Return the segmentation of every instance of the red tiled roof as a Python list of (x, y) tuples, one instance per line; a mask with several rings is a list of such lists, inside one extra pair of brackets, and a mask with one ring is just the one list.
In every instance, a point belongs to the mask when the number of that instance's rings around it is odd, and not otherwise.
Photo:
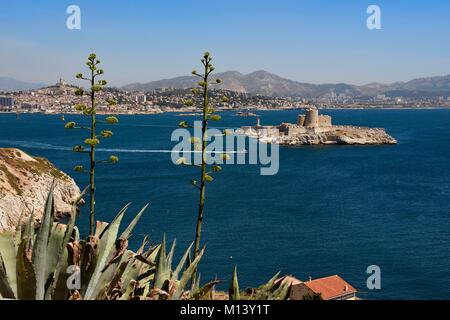
[(322, 299), (327, 300), (335, 298), (347, 294), (356, 293), (356, 289), (354, 288), (344, 280), (337, 275), (333, 275), (335, 276), (331, 276), (304, 282), (307, 287), (315, 293), (319, 293), (322, 295)]

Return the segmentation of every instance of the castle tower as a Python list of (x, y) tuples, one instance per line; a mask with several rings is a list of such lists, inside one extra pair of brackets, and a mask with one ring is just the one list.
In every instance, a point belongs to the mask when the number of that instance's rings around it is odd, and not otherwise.
[(303, 127), (305, 124), (305, 115), (299, 115), (297, 121), (297, 125)]
[(314, 128), (319, 127), (319, 113), (317, 108), (310, 108), (306, 110), (306, 113), (304, 125), (307, 127), (312, 127)]

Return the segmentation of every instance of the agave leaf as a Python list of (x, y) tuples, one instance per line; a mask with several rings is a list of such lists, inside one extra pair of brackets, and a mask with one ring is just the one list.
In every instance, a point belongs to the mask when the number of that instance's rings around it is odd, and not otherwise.
[(179, 283), (176, 291), (172, 297), (173, 300), (179, 300), (181, 297), (187, 284), (192, 277), (204, 253), (205, 249), (204, 247), (199, 254), (194, 260), (183, 274)]
[(120, 237), (122, 239), (129, 239), (133, 230), (139, 221), (142, 215), (149, 205), (150, 204), (148, 204), (144, 206), (132, 221)]
[[(126, 259), (130, 260), (129, 252), (126, 249), (128, 243), (128, 239), (143, 213), (148, 206), (147, 204), (137, 215), (115, 243), (116, 249), (112, 255), (109, 261), (102, 270), (100, 278), (96, 287), (91, 294), (93, 297), (97, 297), (107, 295), (108, 291), (107, 284), (109, 284), (116, 275), (116, 269), (121, 266), (124, 258), (124, 253), (128, 253), (125, 257)], [(122, 273), (126, 270), (124, 269)]]
[(51, 230), (47, 248), (46, 271), (45, 278), (48, 282), (49, 277), (53, 278), (55, 271), (57, 265), (60, 260), (60, 252), (62, 248), (62, 242), (63, 244), (65, 234), (67, 230), (67, 226), (59, 223), (54, 223)]
[(136, 250), (136, 255), (143, 255), (145, 248), (149, 242), (148, 237), (149, 236), (145, 236), (141, 245), (137, 251)]
[(172, 270), (172, 263), (175, 250), (176, 244), (176, 239), (174, 239), (171, 249), (169, 252), (169, 254), (167, 256), (167, 266), (170, 271)]
[(68, 255), (68, 251), (65, 247), (65, 249), (58, 264), (58, 275), (55, 274), (54, 282), (53, 286), (52, 291), (48, 290), (46, 294), (46, 299), (50, 299), (55, 300), (66, 300), (68, 296), (69, 291), (67, 285), (67, 281), (70, 275), (66, 272), (69, 265), (68, 260), (69, 259)]
[(196, 292), (197, 294), (200, 289), (200, 287), (201, 273), (196, 274), (195, 272), (194, 274), (191, 281), (191, 295), (195, 295)]
[(34, 269), (33, 265), (31, 261), (31, 238), (26, 238), (22, 240), (22, 241), (18, 249), (18, 253), (16, 258), (17, 278), (17, 298), (21, 300), (34, 300), (36, 297), (36, 278)]
[(134, 258), (139, 261), (152, 267), (153, 266), (155, 266), (155, 264), (149, 261), (144, 257), (141, 255), (134, 254)]
[(192, 242), (189, 247), (186, 251), (179, 263), (172, 275), (172, 279), (177, 280), (180, 273), (185, 266), (187, 261), (188, 261), (193, 244), (193, 242)]
[[(90, 236), (87, 240), (83, 240), (79, 242), (80, 250), (81, 254), (79, 264), (80, 262), (80, 271), (83, 276), (81, 280), (82, 284), (80, 292), (83, 297), (86, 291), (88, 286), (96, 267), (98, 258), (98, 244), (99, 240), (94, 236)], [(71, 266), (72, 265), (77, 263), (70, 262)], [(73, 243), (73, 245), (77, 245), (77, 243)]]
[(192, 254), (190, 250), (188, 253), (188, 256), (185, 267), (185, 270), (187, 270), (190, 265), (191, 265), (193, 260), (192, 259)]
[(141, 260), (139, 256), (135, 256), (135, 261), (129, 264), (124, 272), (121, 282), (124, 291), (128, 286), (131, 281), (138, 280), (141, 285), (145, 285), (143, 293), (143, 296), (147, 296), (150, 287), (149, 283), (154, 280), (156, 270), (155, 266), (155, 262), (158, 257), (159, 251), (161, 244), (151, 248), (141, 256), (145, 259), (145, 262)]
[(72, 229), (72, 233), (70, 237), (69, 241), (75, 242), (79, 242), (80, 240), (80, 232), (78, 228), (79, 227), (74, 226), (73, 231)]
[(167, 264), (166, 247), (166, 238), (165, 234), (164, 234), (160, 249), (159, 250), (156, 260), (156, 264), (157, 264), (154, 282), (153, 287), (155, 289), (163, 289), (164, 284), (166, 281), (170, 279), (170, 270)]
[(123, 294), (120, 298), (119, 300), (129, 300), (131, 297), (134, 291), (136, 283), (136, 281), (131, 281), (126, 288), (125, 292)]
[(24, 210), (22, 210), (19, 217), (18, 221), (16, 225), (15, 230), (16, 231), (20, 229), (21, 229), (22, 225), (22, 222), (24, 214)]
[(100, 238), (100, 237), (104, 231), (105, 230), (106, 230), (109, 224), (107, 222), (103, 222), (97, 221), (96, 226), (95, 232), (95, 236), (98, 238)]
[(263, 285), (258, 288), (256, 294), (253, 298), (255, 300), (273, 300), (273, 292), (277, 290), (275, 289), (281, 287), (279, 285), (278, 287), (274, 284), (279, 277), (280, 273), (279, 271), (275, 276), (270, 279), (267, 283)]
[[(8, 284), (7, 286), (13, 293), (16, 298), (17, 294), (16, 255), (16, 250), (13, 233), (4, 232), (0, 234), (0, 262), (2, 265), (4, 277), (4, 281)], [(3, 294), (1, 289), (0, 291), (5, 298), (7, 293)]]
[(271, 290), (273, 287), (277, 279), (278, 279), (281, 272), (278, 272), (275, 276), (270, 279), (266, 284), (260, 287), (261, 290)]
[(238, 280), (237, 273), (237, 266), (234, 267), (233, 275), (231, 280), (231, 284), (229, 290), (229, 299), (232, 300), (240, 300), (240, 296)]
[(75, 241), (79, 241), (79, 233), (78, 229), (75, 224), (76, 224), (77, 212), (78, 207), (77, 206), (79, 202), (84, 196), (88, 190), (87, 186), (81, 193), (80, 195), (73, 204), (71, 210), (70, 218), (66, 231), (62, 245), (62, 249), (60, 253), (63, 252), (67, 244), (70, 240), (72, 236), (74, 230), (75, 230), (75, 234), (78, 235), (78, 240), (76, 235), (75, 237)]
[(136, 279), (141, 285), (141, 287), (144, 286), (148, 289), (150, 289), (149, 283), (150, 284), (154, 278), (155, 272), (155, 268), (150, 268), (146, 266), (144, 266), (144, 267), (140, 269), (139, 274)]
[(213, 298), (212, 296), (215, 286), (221, 282), (219, 280), (215, 280), (206, 284), (206, 285), (199, 289), (197, 289), (193, 295), (193, 298), (196, 300), (208, 300)]
[(139, 283), (143, 283), (144, 285), (141, 296), (144, 297), (145, 300), (150, 291), (150, 284), (153, 279), (153, 276), (148, 276), (150, 277), (145, 277), (139, 281), (141, 282)]
[(198, 275), (194, 274), (194, 280), (196, 281), (193, 281), (192, 291), (194, 292), (195, 291), (200, 290), (201, 277), (201, 273), (198, 273)]
[(16, 296), (10, 284), (3, 259), (0, 253), (0, 298), (14, 299), (17, 297)]
[(105, 298), (109, 289), (110, 285), (112, 286), (111, 291), (115, 287), (118, 281), (117, 279), (116, 284), (111, 284), (114, 278), (120, 279), (121, 275), (125, 268), (124, 266), (122, 271), (121, 267), (123, 262), (125, 266), (133, 257), (134, 253), (128, 249), (121, 257), (121, 258), (110, 264), (107, 269), (102, 272), (98, 282), (96, 288), (92, 294), (98, 299)]
[(112, 255), (114, 254), (115, 244), (119, 229), (121, 221), (125, 213), (129, 206), (128, 203), (118, 214), (113, 221), (102, 233), (100, 237), (98, 249), (98, 258), (96, 266), (88, 285), (84, 298), (86, 300), (90, 300), (95, 298), (95, 293), (99, 291), (97, 291), (97, 285), (99, 280), (101, 276), (102, 271), (105, 267), (108, 262), (111, 261)]
[(32, 238), (34, 235), (34, 210), (32, 211), (27, 224), (23, 233), (21, 233), (21, 239), (17, 242), (17, 248), (19, 247), (23, 239), (28, 238)]
[(36, 300), (43, 300), (45, 296), (46, 273), (47, 253), (47, 247), (49, 239), (50, 229), (51, 224), (54, 213), (54, 201), (53, 194), (55, 186), (55, 180), (53, 182), (48, 195), (44, 213), (43, 221), (41, 225), (37, 234), (36, 241), (33, 249), (33, 263), (35, 272), (36, 280)]
[(141, 268), (143, 265), (143, 263), (135, 259), (132, 259), (127, 265), (121, 277), (122, 289), (123, 294), (131, 282), (131, 281), (135, 281), (138, 277), (140, 273)]
[(286, 283), (282, 283), (270, 296), (270, 300), (286, 300), (288, 296), (291, 286), (288, 282), (284, 282)]
[(22, 210), (15, 228), (15, 235), (14, 235), (17, 242), (16, 246), (16, 250), (19, 245), (21, 240), (22, 232), (22, 222), (24, 215), (24, 210)]
[(155, 246), (150, 248), (148, 251), (143, 254), (143, 255), (147, 260), (148, 261), (153, 263), (155, 262), (158, 255), (161, 244), (159, 244)]

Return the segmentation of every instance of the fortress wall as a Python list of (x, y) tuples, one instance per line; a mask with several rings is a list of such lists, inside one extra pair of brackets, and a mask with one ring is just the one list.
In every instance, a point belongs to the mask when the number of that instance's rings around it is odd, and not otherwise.
[(332, 126), (332, 117), (327, 115), (320, 115), (319, 118), (319, 126), (322, 127), (328, 127)]
[(307, 129), (305, 127), (293, 126), (291, 127), (290, 127), (288, 131), (288, 135), (293, 135), (306, 133), (307, 131)]
[(365, 129), (365, 130), (369, 129), (374, 130), (385, 130), (382, 128), (378, 128), (362, 127), (358, 126), (344, 125), (339, 125), (337, 126), (333, 126), (333, 129), (350, 130), (354, 129), (355, 130)]
[(329, 132), (333, 130), (333, 128), (328, 126), (326, 127), (317, 127), (312, 129), (314, 134)]

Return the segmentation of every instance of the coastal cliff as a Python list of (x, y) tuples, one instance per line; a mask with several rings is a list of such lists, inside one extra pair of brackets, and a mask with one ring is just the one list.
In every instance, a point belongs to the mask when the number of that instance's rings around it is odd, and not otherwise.
[(72, 178), (58, 169), (47, 160), (43, 158), (33, 157), (18, 149), (0, 148), (0, 230), (14, 230), (19, 223), (22, 223), (28, 219), (33, 211), (35, 219), (39, 223), (42, 217), (48, 192), (54, 178), (57, 182), (54, 194), (55, 206), (55, 216), (60, 217), (66, 215), (71, 211), (71, 205), (80, 196), (80, 190)]

